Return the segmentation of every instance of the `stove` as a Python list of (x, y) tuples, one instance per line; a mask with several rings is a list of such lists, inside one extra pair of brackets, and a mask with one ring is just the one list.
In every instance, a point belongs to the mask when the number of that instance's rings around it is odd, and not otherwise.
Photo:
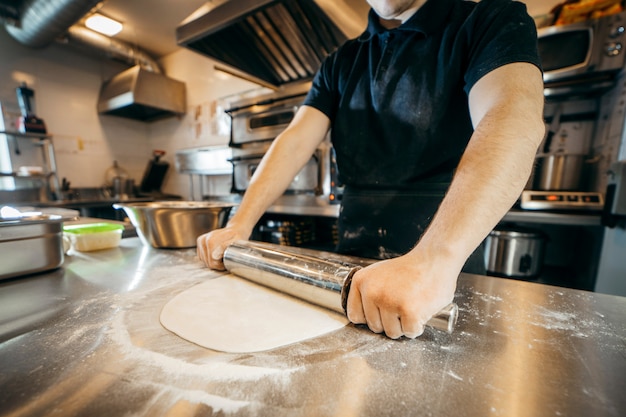
[(577, 210), (600, 211), (604, 208), (604, 197), (602, 193), (594, 192), (570, 191), (544, 191), (524, 190), (521, 195), (520, 208), (530, 210)]

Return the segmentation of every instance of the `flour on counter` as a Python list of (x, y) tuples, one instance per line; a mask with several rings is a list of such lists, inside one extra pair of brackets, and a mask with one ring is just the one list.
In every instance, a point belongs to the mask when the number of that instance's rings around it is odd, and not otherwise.
[(192, 363), (174, 356), (160, 353), (134, 345), (131, 340), (124, 322), (124, 315), (120, 314), (115, 320), (110, 336), (122, 350), (124, 358), (140, 364), (144, 367), (153, 367), (158, 369), (162, 372), (171, 374), (178, 378), (183, 377), (205, 377), (209, 375), (214, 379), (222, 381), (256, 381), (264, 377), (288, 374), (297, 370), (296, 368), (286, 370), (242, 365), (230, 363), (222, 358), (208, 359), (201, 363)]

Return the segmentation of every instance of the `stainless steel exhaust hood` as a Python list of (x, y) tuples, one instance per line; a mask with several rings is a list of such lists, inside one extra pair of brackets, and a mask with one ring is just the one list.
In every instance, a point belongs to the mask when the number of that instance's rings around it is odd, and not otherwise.
[(348, 39), (359, 36), (365, 30), (369, 7), (364, 0), (212, 0), (189, 17), (176, 29), (178, 44), (215, 59), (274, 86), (311, 79), (326, 56)]
[(175, 115), (183, 115), (186, 110), (186, 92), (184, 83), (167, 77), (163, 74), (143, 69), (139, 64), (118, 74), (110, 80), (103, 83), (100, 93), (98, 105), (99, 113), (112, 115), (145, 121), (152, 121)]

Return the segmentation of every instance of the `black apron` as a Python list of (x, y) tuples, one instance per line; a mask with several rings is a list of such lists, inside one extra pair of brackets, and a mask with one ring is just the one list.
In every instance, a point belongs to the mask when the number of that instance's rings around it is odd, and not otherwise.
[[(412, 249), (430, 223), (450, 184), (444, 183), (433, 183), (421, 186), (419, 190), (365, 190), (348, 187), (344, 190), (338, 224), (339, 239), (337, 253), (374, 259), (390, 259), (404, 254)], [(462, 272), (485, 275), (486, 271), (483, 244), (467, 260)]]

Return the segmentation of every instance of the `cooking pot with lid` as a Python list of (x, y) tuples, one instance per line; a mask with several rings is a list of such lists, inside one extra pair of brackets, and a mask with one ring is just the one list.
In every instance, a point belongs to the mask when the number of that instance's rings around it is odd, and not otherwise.
[(67, 216), (30, 211), (24, 212), (12, 207), (5, 206), (0, 209), (0, 253), (2, 253), (2, 261), (0, 269), (0, 280), (51, 270), (60, 267), (64, 260), (63, 232), (62, 228), (64, 220), (73, 220), (74, 216)]
[(540, 231), (532, 229), (515, 227), (502, 227), (492, 231), (486, 239), (485, 262), (488, 275), (516, 278), (536, 278), (541, 272), (545, 253), (546, 235)]

